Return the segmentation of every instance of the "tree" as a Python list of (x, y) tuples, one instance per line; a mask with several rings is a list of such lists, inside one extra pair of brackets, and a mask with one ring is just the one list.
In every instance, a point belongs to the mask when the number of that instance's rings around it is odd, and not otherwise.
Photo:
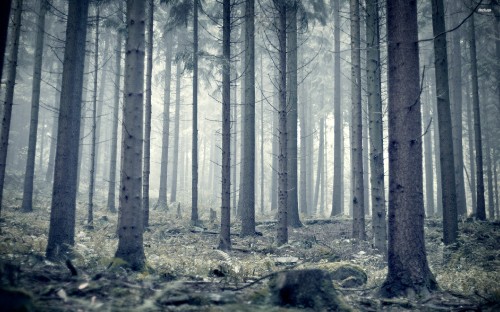
[(38, 11), (35, 50), (35, 59), (33, 71), (31, 107), (30, 132), (29, 136), (28, 151), (25, 174), (22, 208), (22, 212), (31, 212), (33, 209), (32, 205), (33, 193), (33, 187), (37, 138), (39, 111), (40, 90), (43, 50), (44, 44), (45, 18), (47, 10), (47, 4), (45, 0), (38, 0)]
[(19, 47), (19, 41), (21, 26), (21, 16), (23, 4), (23, 0), (17, 0), (15, 9), (14, 20), (12, 26), (13, 29), (12, 34), (12, 42), (11, 49), (9, 53), (9, 60), (6, 87), (5, 100), (4, 102), (1, 135), (0, 164), (0, 214), (2, 204), (5, 175), (9, 139), (12, 109), (14, 96), (15, 83), (17, 70), (17, 63)]
[(112, 121), (113, 122), (112, 127), (111, 152), (110, 159), (109, 184), (108, 193), (108, 210), (114, 214), (116, 211), (115, 203), (116, 191), (116, 172), (117, 164), (118, 132), (119, 110), (121, 93), (120, 89), (121, 75), (121, 69), (122, 43), (123, 39), (121, 30), (118, 30), (117, 37), (116, 36), (117, 43), (115, 59), (115, 82), (114, 99)]
[(288, 137), (287, 142), (287, 176), (288, 182), (287, 206), (288, 210), (287, 215), (288, 221), (288, 225), (294, 227), (301, 227), (302, 224), (299, 218), (298, 205), (298, 168), (297, 135), (298, 113), (297, 84), (297, 66), (298, 60), (297, 55), (298, 51), (297, 40), (297, 12), (299, 4), (297, 0), (287, 2), (286, 10), (288, 15), (287, 18), (288, 23), (287, 28), (287, 51), (288, 55), (287, 62), (288, 84), (287, 89), (288, 93), (287, 114), (287, 133)]
[(369, 124), (370, 167), (371, 173), (370, 177), (372, 210), (373, 246), (382, 253), (386, 255), (387, 247), (387, 234), (384, 179), (383, 131), (383, 123), (382, 119), (383, 115), (381, 93), (381, 73), (380, 50), (379, 15), (379, 9), (378, 2), (374, 1), (366, 1), (366, 52), (367, 66), (366, 64), (368, 102)]
[(364, 197), (363, 170), (362, 143), (362, 112), (361, 89), (360, 36), (360, 23), (359, 0), (350, 0), (351, 28), (351, 90), (352, 112), (351, 111), (352, 133), (351, 154), (353, 158), (352, 160), (353, 186), (352, 194), (353, 214), (353, 237), (361, 240), (365, 240)]
[(151, 134), (151, 114), (152, 104), (151, 104), (152, 88), (153, 53), (153, 32), (154, 4), (153, 0), (148, 0), (148, 20), (147, 24), (148, 28), (147, 37), (147, 56), (146, 79), (146, 91), (145, 108), (144, 139), (144, 152), (143, 175), (143, 194), (142, 203), (144, 214), (143, 224), (145, 229), (149, 226), (149, 187), (150, 165)]
[(287, 95), (286, 84), (286, 59), (287, 61), (286, 50), (287, 6), (285, 1), (272, 0), (277, 11), (278, 52), (279, 56), (278, 69), (278, 92), (279, 96), (278, 119), (278, 135), (279, 143), (277, 159), (278, 159), (278, 215), (277, 238), (277, 244), (282, 245), (288, 243), (288, 219), (287, 215), (288, 177), (287, 157), (288, 152), (287, 145), (288, 141), (287, 128), (287, 108), (286, 99)]
[(231, 170), (230, 153), (230, 141), (231, 137), (230, 128), (230, 116), (231, 112), (230, 105), (230, 59), (231, 55), (230, 50), (230, 35), (231, 29), (230, 24), (231, 22), (230, 17), (231, 15), (230, 0), (223, 0), (223, 34), (222, 47), (223, 53), (222, 86), (222, 186), (221, 195), (222, 199), (221, 204), (221, 228), (218, 248), (222, 250), (231, 250), (230, 223), (230, 188), (231, 184), (230, 177)]
[(199, 222), (198, 217), (198, 0), (194, 0), (193, 11), (193, 109), (193, 113), (192, 156), (192, 205), (191, 220), (192, 224), (196, 224)]
[(424, 220), (422, 167), (421, 124), (420, 99), (417, 12), (416, 2), (410, 2), (402, 0), (387, 0), (388, 77), (389, 149), (389, 197), (388, 242), (388, 273), (386, 279), (381, 288), (381, 294), (387, 297), (404, 296), (415, 294), (425, 294), (436, 289), (437, 284), (428, 266), (424, 238)]
[(324, 117), (321, 117), (319, 124), (319, 139), (318, 156), (317, 171), (315, 187), (314, 195), (313, 212), (316, 213), (318, 212), (318, 204), (320, 188), (321, 181), (324, 179), (323, 175), (324, 175), (323, 171), (324, 163), (324, 142), (325, 138), (324, 131), (324, 126), (325, 122)]
[(469, 22), (468, 36), (470, 56), (471, 68), (472, 96), (472, 104), (474, 119), (474, 131), (476, 174), (477, 187), (476, 188), (476, 196), (477, 204), (476, 217), (480, 220), (486, 220), (485, 201), (485, 195), (483, 163), (481, 128), (481, 122), (479, 100), (478, 73), (477, 68), (476, 45), (475, 31), (474, 14), (470, 16)]
[(0, 3), (0, 36), (0, 81), (2, 77), (4, 60), (5, 50), (7, 42), (8, 26), (10, 13), (11, 9), (11, 5), (12, 1), (11, 0), (7, 0)]
[(450, 108), (448, 77), (448, 64), (447, 55), (443, 0), (432, 0), (432, 16), (434, 40), (434, 58), (436, 81), (437, 110), (438, 116), (441, 169), (440, 176), (441, 174), (442, 190), (443, 232), (444, 242), (447, 245), (455, 242), (458, 234), (457, 205), (457, 201), (455, 177), (455, 167), (453, 153), (453, 147), (452, 124)]
[(171, 32), (166, 32), (164, 36), (165, 52), (165, 75), (164, 98), (163, 111), (162, 144), (160, 178), (160, 185), (159, 189), (158, 202), (156, 206), (167, 208), (167, 184), (168, 162), (168, 152), (170, 129), (169, 130), (170, 122), (170, 101), (171, 77), (172, 51), (173, 49), (171, 45), (172, 40), (172, 36)]
[(121, 182), (119, 200), (118, 241), (118, 246), (115, 257), (123, 259), (133, 270), (141, 270), (145, 265), (145, 257), (143, 243), (143, 211), (141, 207), (142, 168), (143, 130), (143, 94), (144, 90), (145, 24), (145, 2), (141, 0), (127, 0), (127, 7), (126, 23), (128, 34), (125, 47), (125, 93), (123, 113), (122, 136), (122, 157)]
[[(466, 111), (467, 115), (468, 148), (468, 155), (470, 164), (469, 169), (470, 167), (470, 188), (472, 203), (472, 213), (474, 216), (477, 212), (477, 200), (476, 196), (477, 196), (476, 188), (475, 157), (474, 150), (475, 146), (474, 139), (474, 135), (472, 111), (472, 102), (470, 96), (468, 96), (467, 103), (467, 107)], [(470, 82), (466, 82), (465, 94), (470, 95)]]
[[(90, 157), (89, 190), (88, 213), (87, 224), (89, 228), (93, 228), (93, 199), (95, 186), (97, 155), (97, 107), (97, 94), (99, 63), (98, 64), (99, 51), (100, 29), (99, 25), (100, 23), (100, 3), (96, 2), (96, 25), (94, 43), (94, 56), (93, 83), (92, 106), (92, 126), (91, 131), (92, 135), (92, 139)], [(101, 84), (105, 83), (101, 80)]]
[(77, 179), (77, 171), (80, 129), (81, 106), (84, 62), (89, 0), (69, 1), (66, 40), (64, 56), (58, 125), (56, 153), (49, 232), (46, 254), (47, 258), (51, 260), (65, 259), (74, 243)]
[(342, 214), (342, 204), (343, 200), (342, 191), (342, 173), (343, 169), (341, 164), (342, 152), (341, 148), (342, 132), (342, 125), (343, 119), (341, 107), (340, 60), (340, 0), (335, 0), (334, 3), (334, 49), (335, 53), (334, 58), (334, 158), (334, 170), (333, 195), (331, 217)]
[[(429, 94), (429, 90), (430, 86), (427, 82), (425, 86), (424, 100), (425, 108), (423, 105), (423, 125), (426, 126), (423, 136), (423, 141), (425, 153), (425, 165), (424, 163), (426, 180), (425, 183), (425, 189), (426, 199), (425, 203), (426, 210), (426, 214), (429, 218), (435, 214), (434, 210), (434, 200), (433, 187), (434, 183), (432, 152), (432, 138), (430, 128), (432, 120), (430, 113), (432, 106), (431, 100)], [(429, 81), (428, 75), (424, 79)]]
[(254, 4), (255, 0), (245, 0), (245, 55), (244, 60), (245, 64), (244, 103), (244, 115), (243, 130), (244, 138), (241, 140), (244, 145), (242, 157), (242, 178), (240, 194), (240, 211), (242, 222), (241, 236), (255, 235), (255, 63)]
[[(176, 96), (174, 128), (174, 143), (173, 160), (172, 181), (170, 201), (171, 203), (176, 201), (177, 189), (177, 180), (179, 152), (179, 141), (180, 107), (181, 78), (182, 69), (181, 68), (182, 64), (181, 60), (176, 60)], [(181, 37), (183, 35), (178, 33), (177, 37), (178, 43), (178, 49), (180, 49)]]

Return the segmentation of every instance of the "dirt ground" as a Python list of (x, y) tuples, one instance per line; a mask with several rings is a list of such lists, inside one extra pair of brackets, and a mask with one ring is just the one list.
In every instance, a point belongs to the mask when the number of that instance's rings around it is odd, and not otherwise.
[(223, 252), (216, 249), (218, 242), (218, 222), (208, 222), (208, 211), (201, 211), (202, 227), (190, 226), (187, 212), (178, 219), (174, 210), (151, 210), (151, 226), (143, 237), (148, 269), (142, 272), (130, 272), (122, 267), (119, 259), (112, 258), (118, 244), (115, 232), (117, 215), (108, 213), (97, 205), (93, 231), (85, 228), (85, 204), (79, 203), (74, 251), (76, 257), (72, 262), (77, 274), (73, 274), (66, 263), (53, 263), (44, 259), (49, 223), (49, 204), (48, 199), (32, 213), (24, 214), (19, 211), (19, 198), (13, 197), (2, 210), (0, 244), (0, 305), (7, 301), (16, 303), (20, 311), (176, 311), (293, 311), (299, 309), (273, 306), (269, 300), (269, 279), (275, 272), (305, 268), (319, 268), (329, 270), (340, 265), (351, 265), (366, 273), (367, 281), (353, 287), (339, 281), (333, 281), (335, 287), (347, 305), (354, 311), (500, 311), (500, 222), (461, 221), (459, 243), (445, 248), (441, 241), (442, 233), (439, 219), (427, 219), (425, 228), (428, 257), (431, 269), (439, 284), (440, 290), (425, 298), (411, 298), (383, 299), (376, 294), (387, 273), (385, 258), (370, 247), (371, 225), (367, 216), (367, 241), (361, 242), (350, 239), (351, 222), (348, 218), (328, 219), (303, 219), (304, 227), (289, 230), (289, 244), (278, 247), (275, 243), (276, 227), (271, 215), (258, 217), (257, 236), (244, 238), (238, 236), (240, 225), (237, 221), (231, 225), (233, 251)]

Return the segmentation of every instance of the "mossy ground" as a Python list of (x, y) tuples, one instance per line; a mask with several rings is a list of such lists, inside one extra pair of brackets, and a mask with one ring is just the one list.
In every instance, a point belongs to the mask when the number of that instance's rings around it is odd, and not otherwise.
[[(148, 268), (142, 272), (130, 272), (118, 265), (110, 266), (117, 246), (116, 227), (117, 215), (105, 211), (103, 202), (96, 202), (94, 230), (85, 229), (86, 203), (78, 202), (74, 265), (78, 271), (78, 276), (72, 276), (65, 264), (46, 261), (44, 255), (48, 233), (50, 198), (38, 194), (33, 213), (25, 214), (20, 211), (20, 196), (12, 191), (6, 193), (2, 214), (0, 242), (0, 260), (3, 264), (1, 279), (2, 287), (21, 289), (31, 294), (36, 310), (47, 311), (109, 311), (113, 310), (136, 311), (294, 311), (288, 308), (270, 307), (268, 299), (267, 279), (245, 288), (252, 281), (275, 272), (292, 268), (315, 268), (330, 269), (337, 266), (336, 262), (348, 263), (364, 270), (368, 277), (367, 283), (359, 288), (341, 289), (338, 283), (334, 282), (345, 301), (353, 310), (378, 311), (424, 310), (428, 311), (480, 309), (494, 311), (500, 303), (500, 224), (491, 222), (460, 222), (460, 241), (454, 246), (445, 248), (441, 241), (442, 233), (439, 220), (426, 220), (426, 240), (429, 263), (441, 289), (429, 297), (409, 300), (402, 298), (388, 300), (376, 297), (377, 289), (383, 282), (386, 272), (386, 263), (383, 257), (371, 248), (370, 240), (360, 242), (349, 238), (351, 226), (350, 219), (319, 220), (303, 218), (305, 227), (289, 230), (290, 243), (279, 247), (275, 243), (276, 227), (271, 215), (259, 216), (257, 229), (263, 236), (241, 238), (237, 235), (232, 235), (233, 251), (227, 252), (216, 251), (218, 224), (204, 221), (204, 228), (191, 226), (187, 212), (178, 220), (176, 211), (151, 210), (151, 227), (143, 234)], [(203, 220), (209, 220), (209, 209), (202, 204), (200, 214)], [(239, 233), (240, 223), (234, 222), (231, 229), (233, 234)], [(367, 222), (368, 237), (371, 237), (370, 222)], [(10, 267), (6, 263), (15, 264), (14, 269)]]

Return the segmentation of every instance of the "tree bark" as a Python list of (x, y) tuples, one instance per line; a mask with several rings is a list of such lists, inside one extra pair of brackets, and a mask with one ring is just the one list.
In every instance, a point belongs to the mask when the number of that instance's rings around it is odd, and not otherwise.
[(142, 203), (144, 215), (143, 220), (143, 225), (145, 230), (149, 225), (149, 200), (150, 166), (151, 134), (151, 115), (152, 105), (151, 101), (152, 91), (152, 81), (153, 59), (153, 33), (154, 29), (153, 25), (154, 15), (154, 0), (148, 0), (147, 3), (148, 10), (147, 17), (148, 20), (147, 25), (148, 29), (147, 34), (147, 54), (146, 81), (145, 117), (144, 126), (144, 152), (142, 196)]
[(342, 214), (343, 199), (342, 198), (342, 167), (341, 160), (343, 156), (341, 145), (343, 126), (342, 128), (343, 119), (341, 107), (341, 90), (340, 57), (340, 0), (334, 0), (334, 52), (335, 50), (334, 59), (334, 158), (334, 167), (333, 192), (331, 216), (336, 216)]
[[(30, 129), (29, 136), (28, 150), (25, 174), (22, 207), (22, 212), (29, 212), (33, 211), (33, 188), (35, 165), (39, 111), (40, 90), (43, 55), (45, 23), (45, 18), (47, 10), (47, 5), (45, 0), (39, 0), (38, 3), (37, 30), (35, 48), (35, 56), (33, 72), (32, 86), (31, 109)], [(43, 150), (41, 152), (43, 155)]]
[[(423, 125), (427, 128), (424, 128), (423, 140), (425, 153), (425, 161), (424, 165), (425, 169), (425, 175), (426, 179), (425, 183), (426, 205), (426, 213), (427, 217), (431, 217), (435, 215), (434, 202), (434, 192), (433, 187), (434, 183), (432, 149), (432, 137), (431, 133), (430, 128), (432, 121), (430, 114), (431, 108), (432, 107), (431, 100), (429, 95), (429, 91), (430, 85), (426, 84), (424, 93), (425, 99), (424, 101), (425, 107), (423, 107)], [(429, 80), (427, 77), (423, 79)]]
[(324, 160), (323, 159), (324, 155), (323, 151), (324, 147), (324, 117), (320, 117), (319, 130), (319, 136), (318, 157), (317, 168), (316, 181), (314, 195), (313, 213), (317, 215), (318, 209), (318, 204), (320, 188), (323, 172), (323, 164)]
[(364, 194), (363, 171), (362, 120), (361, 82), (360, 43), (360, 23), (359, 0), (350, 0), (351, 30), (351, 90), (352, 112), (351, 118), (352, 128), (352, 138), (351, 147), (353, 159), (351, 165), (352, 165), (353, 179), (352, 201), (353, 207), (353, 227), (352, 231), (353, 237), (361, 240), (365, 240)]
[(472, 92), (472, 103), (474, 118), (475, 152), (476, 160), (475, 158), (476, 168), (476, 179), (477, 183), (476, 194), (477, 205), (476, 216), (479, 220), (486, 220), (485, 201), (485, 195), (483, 163), (482, 146), (481, 127), (478, 80), (477, 67), (476, 46), (474, 16), (472, 14), (469, 20), (469, 32), (468, 37), (470, 54), (471, 68)]
[(119, 29), (116, 37), (117, 43), (115, 59), (115, 82), (114, 99), (112, 121), (112, 131), (111, 146), (110, 165), (109, 178), (108, 201), (108, 210), (112, 213), (116, 213), (116, 178), (117, 160), (118, 138), (118, 131), (119, 111), (121, 92), (120, 85), (121, 79), (121, 75), (122, 35)]
[(76, 203), (78, 151), (79, 146), (83, 75), (86, 37), (89, 0), (69, 1), (69, 3), (62, 80), (55, 164), (49, 232), (46, 255), (49, 260), (58, 260), (66, 258), (70, 252), (74, 242)]
[[(470, 186), (472, 205), (472, 214), (476, 216), (477, 210), (477, 200), (476, 195), (477, 197), (476, 186), (475, 160), (474, 147), (475, 149), (474, 135), (472, 111), (472, 103), (471, 98), (472, 97), (468, 96), (466, 106), (467, 104), (467, 121), (468, 143), (468, 150), (470, 166)], [(470, 95), (470, 80), (466, 83), (465, 94)]]
[(141, 206), (143, 135), (144, 64), (145, 52), (145, 2), (141, 0), (128, 0), (126, 21), (128, 34), (125, 47), (125, 81), (124, 85), (125, 93), (123, 113), (122, 138), (122, 161), (120, 194), (119, 196), (120, 208), (118, 224), (118, 247), (114, 257), (123, 259), (134, 270), (143, 270), (146, 261), (143, 244), (143, 210)]
[[(387, 234), (386, 215), (385, 196), (384, 173), (383, 136), (383, 115), (381, 93), (381, 73), (380, 50), (379, 9), (378, 2), (372, 1), (366, 1), (366, 38), (367, 50), (366, 54), (367, 64), (367, 81), (368, 99), (369, 129), (369, 153), (371, 176), (370, 174), (372, 216), (373, 246), (385, 255), (387, 251)], [(364, 147), (368, 150), (368, 145)]]
[(198, 217), (198, 0), (194, 0), (193, 13), (193, 111), (192, 148), (192, 184), (191, 188), (192, 192), (192, 199), (191, 222), (192, 224), (196, 224), (199, 222)]
[(3, 68), (5, 51), (7, 44), (8, 27), (12, 1), (10, 0), (6, 0), (1, 2), (0, 6), (0, 81), (2, 78)]
[(222, 185), (221, 196), (222, 200), (221, 205), (221, 229), (218, 248), (222, 250), (231, 250), (230, 224), (230, 187), (231, 183), (230, 178), (231, 171), (230, 152), (230, 141), (231, 137), (230, 128), (230, 57), (230, 35), (231, 29), (230, 25), (231, 21), (231, 17), (230, 0), (223, 0), (223, 41), (222, 45), (223, 53), (223, 66), (222, 77), (223, 81), (222, 90), (222, 116), (223, 120), (222, 129)]
[(245, 48), (244, 53), (245, 69), (244, 73), (245, 79), (244, 117), (243, 130), (244, 138), (242, 142), (244, 146), (242, 157), (242, 173), (241, 178), (243, 179), (240, 183), (240, 213), (242, 222), (242, 226), (240, 236), (255, 235), (255, 138), (255, 69), (254, 8), (254, 0), (245, 0)]
[(424, 237), (424, 210), (423, 203), (421, 130), (419, 68), (417, 12), (417, 6), (416, 1), (394, 0), (387, 0), (388, 78), (389, 148), (389, 191), (388, 274), (384, 283), (381, 288), (381, 295), (388, 297), (403, 296), (411, 296), (417, 294), (424, 295), (437, 288), (437, 284), (429, 268), (427, 260)]
[[(176, 96), (174, 128), (174, 147), (173, 156), (172, 179), (172, 183), (170, 201), (171, 203), (176, 202), (177, 188), (177, 176), (179, 160), (179, 139), (180, 109), (181, 75), (181, 61), (179, 60), (176, 64)], [(181, 34), (178, 34), (178, 45), (180, 42)]]

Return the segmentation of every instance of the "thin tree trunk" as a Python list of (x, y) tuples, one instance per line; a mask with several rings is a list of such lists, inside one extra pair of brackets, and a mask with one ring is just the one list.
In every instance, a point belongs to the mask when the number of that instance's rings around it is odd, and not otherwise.
[[(29, 139), (25, 174), (24, 179), (24, 186), (22, 206), (22, 212), (29, 212), (33, 211), (33, 188), (35, 165), (39, 111), (40, 90), (41, 78), (43, 50), (44, 44), (45, 18), (47, 10), (47, 5), (44, 0), (39, 0), (38, 3), (37, 30), (35, 48), (35, 56), (33, 72), (31, 106), (31, 113)], [(43, 154), (43, 148), (40, 153)]]
[[(84, 155), (85, 145), (90, 145), (90, 143), (84, 144), (85, 139), (87, 135), (86, 131), (87, 109), (87, 94), (89, 89), (89, 78), (90, 74), (89, 69), (90, 63), (90, 59), (89, 55), (85, 55), (84, 68), (83, 75), (83, 84), (81, 110), (80, 136), (79, 141), (80, 146), (78, 152), (77, 179), (77, 195), (79, 194), (81, 182), (83, 179), (81, 173), (84, 167)], [(92, 40), (89, 38), (89, 42)]]
[(6, 1), (1, 1), (0, 5), (0, 82), (2, 78), (4, 59), (5, 51), (7, 44), (8, 27), (12, 1), (10, 0), (4, 0)]
[(242, 226), (240, 236), (255, 235), (255, 134), (255, 68), (254, 9), (254, 0), (246, 0), (245, 3), (245, 65), (245, 80), (244, 125), (243, 131), (244, 137), (243, 142), (244, 146), (243, 150), (244, 152), (242, 162), (242, 175), (243, 181), (240, 182), (240, 197), (240, 213), (242, 221)]
[[(170, 202), (176, 202), (177, 188), (178, 179), (177, 178), (178, 167), (179, 161), (179, 135), (180, 113), (180, 101), (181, 79), (181, 61), (178, 61), (176, 65), (176, 96), (174, 130), (174, 149), (173, 156), (172, 179), (172, 184), (171, 191)], [(178, 39), (180, 41), (181, 34), (179, 34)]]
[(320, 187), (323, 171), (323, 160), (324, 152), (323, 154), (324, 144), (324, 117), (320, 117), (319, 130), (319, 138), (318, 157), (317, 168), (316, 181), (314, 195), (313, 213), (316, 214), (318, 211), (318, 201), (319, 197)]
[(153, 59), (153, 38), (154, 0), (148, 0), (147, 3), (148, 10), (147, 17), (148, 20), (147, 25), (148, 29), (147, 34), (147, 49), (146, 86), (145, 109), (144, 134), (144, 153), (143, 166), (142, 205), (144, 214), (143, 219), (143, 225), (145, 230), (149, 225), (149, 198), (150, 168), (151, 136), (151, 115), (152, 105), (151, 101), (152, 91), (152, 81)]
[(54, 169), (55, 155), (57, 140), (56, 142), (57, 137), (58, 121), (58, 117), (60, 94), (61, 86), (62, 82), (61, 77), (62, 68), (59, 61), (57, 59), (57, 65), (55, 70), (56, 74), (56, 88), (54, 94), (54, 109), (52, 121), (52, 125), (49, 138), (50, 138), (50, 144), (48, 160), (47, 169), (45, 177), (45, 183), (52, 183), (52, 179), (54, 174)]
[(307, 133), (306, 131), (307, 127), (306, 122), (306, 102), (307, 98), (306, 89), (303, 85), (302, 87), (301, 92), (302, 97), (300, 103), (300, 162), (300, 183), (299, 202), (300, 212), (305, 215), (306, 215), (308, 211), (307, 190), (307, 181), (306, 179), (307, 175), (306, 171), (308, 155), (306, 140)]
[(286, 100), (287, 96), (286, 83), (286, 60), (287, 62), (286, 52), (287, 10), (286, 2), (274, 0), (274, 4), (277, 10), (278, 18), (278, 30), (279, 76), (278, 90), (279, 94), (279, 109), (278, 107), (279, 123), (278, 129), (279, 135), (278, 164), (278, 215), (277, 238), (277, 244), (282, 245), (288, 242), (288, 220), (287, 215), (288, 211), (287, 206), (288, 186), (287, 149), (288, 140), (287, 131), (287, 107)]
[(343, 119), (341, 107), (341, 99), (340, 50), (340, 0), (335, 0), (334, 3), (334, 52), (335, 50), (334, 59), (334, 158), (333, 194), (332, 201), (331, 217), (342, 214), (343, 199), (342, 198), (342, 173), (343, 169), (341, 164), (343, 156), (341, 144), (343, 127), (342, 126)]
[(118, 29), (117, 38), (117, 43), (115, 59), (115, 81), (114, 100), (112, 120), (112, 133), (111, 144), (110, 167), (109, 178), (108, 201), (108, 210), (112, 213), (116, 213), (116, 178), (117, 160), (118, 138), (118, 131), (119, 111), (121, 92), (120, 88), (121, 74), (122, 36), (121, 31)]
[(263, 75), (264, 71), (263, 64), (263, 53), (261, 53), (260, 58), (260, 85), (262, 89), (261, 97), (260, 99), (261, 103), (260, 108), (260, 131), (261, 129), (260, 138), (260, 175), (261, 179), (260, 184), (260, 196), (261, 202), (260, 200), (261, 215), (264, 215), (264, 179), (265, 181), (264, 172), (264, 109), (263, 111), (264, 103), (264, 96)]
[(425, 153), (425, 174), (426, 180), (425, 184), (426, 196), (426, 213), (427, 217), (431, 217), (435, 215), (433, 187), (434, 183), (433, 173), (432, 144), (432, 137), (430, 129), (432, 119), (430, 115), (430, 111), (432, 106), (431, 101), (428, 90), (431, 86), (427, 83), (425, 93), (424, 92), (425, 97), (423, 111), (423, 125), (427, 128), (424, 128), (424, 135), (423, 137)]
[(484, 137), (485, 139), (485, 144), (484, 148), (485, 148), (486, 173), (488, 184), (487, 182), (488, 200), (488, 220), (495, 220), (494, 198), (493, 189), (493, 179), (492, 156), (492, 148), (490, 138), (491, 129), (490, 125), (489, 116), (492, 112), (488, 111), (488, 107), (485, 107), (483, 112), (486, 112), (484, 122), (484, 127), (488, 133), (486, 133)]
[[(433, 102), (433, 112), (432, 116), (433, 120), (434, 152), (435, 167), (436, 181), (437, 188), (436, 189), (436, 205), (435, 216), (442, 216), (443, 209), (442, 202), (442, 194), (443, 196), (442, 187), (441, 165), (440, 154), (440, 147), (439, 128), (438, 112), (437, 105), (437, 101), (435, 100), (431, 102)], [(434, 83), (433, 93), (430, 94), (430, 98), (432, 99), (433, 95), (436, 94), (435, 87), (436, 84)]]
[(198, 0), (194, 0), (193, 13), (193, 111), (192, 148), (192, 185), (191, 189), (192, 193), (192, 203), (191, 220), (192, 224), (196, 224), (199, 222), (198, 217)]
[(57, 144), (51, 208), (49, 232), (46, 255), (49, 260), (58, 260), (65, 259), (71, 252), (71, 248), (74, 244), (77, 184), (77, 170), (80, 132), (83, 74), (85, 55), (85, 47), (87, 28), (87, 20), (89, 0), (69, 1), (69, 3), (62, 80), (58, 125)]
[[(277, 210), (278, 204), (278, 157), (277, 159), (278, 151), (278, 114), (273, 108), (272, 112), (272, 169), (271, 167), (272, 173), (271, 198), (271, 211)], [(274, 95), (273, 100), (273, 107), (277, 107), (278, 103), (277, 104), (278, 97)]]
[[(472, 113), (472, 104), (471, 97), (467, 96), (467, 119), (468, 141), (468, 148), (470, 167), (470, 187), (472, 203), (472, 213), (474, 216), (477, 212), (476, 174), (475, 172), (476, 168), (475, 164), (475, 160), (474, 145), (475, 147), (474, 138), (474, 132), (472, 118), (473, 120)], [(466, 83), (465, 94), (470, 95), (470, 80)]]
[(365, 240), (364, 194), (363, 173), (362, 118), (361, 84), (360, 49), (360, 25), (359, 0), (350, 0), (351, 28), (351, 84), (352, 106), (352, 138), (351, 147), (353, 159), (351, 164), (353, 175), (352, 179), (354, 188), (352, 192), (353, 196), (352, 200), (353, 208), (353, 237), (361, 240)]
[(368, 109), (369, 117), (369, 145), (365, 145), (365, 149), (369, 149), (370, 169), (371, 173), (370, 177), (371, 193), (373, 246), (385, 255), (387, 251), (387, 234), (386, 215), (385, 196), (384, 173), (383, 136), (383, 115), (381, 93), (381, 73), (380, 50), (379, 9), (378, 2), (372, 1), (366, 1), (366, 14), (367, 70)]
[(230, 216), (231, 212), (230, 207), (230, 176), (231, 172), (230, 151), (231, 138), (230, 127), (230, 68), (230, 30), (231, 32), (230, 23), (230, 0), (223, 0), (223, 41), (222, 45), (224, 62), (223, 63), (222, 80), (223, 78), (222, 103), (222, 116), (223, 120), (222, 129), (222, 185), (221, 196), (222, 200), (221, 205), (221, 228), (218, 248), (222, 250), (231, 250), (230, 223)]
[[(96, 133), (98, 141), (96, 141), (95, 158), (95, 175), (99, 174), (99, 178), (104, 177), (104, 169), (100, 168), (102, 164), (101, 158), (103, 157), (104, 153), (100, 151), (102, 143), (100, 141), (105, 141), (105, 139), (100, 139), (104, 137), (104, 134), (101, 133), (101, 129), (104, 104), (104, 95), (106, 90), (107, 76), (108, 72), (106, 68), (107, 62), (103, 62), (100, 69), (101, 73), (100, 83), (99, 88), (99, 95), (97, 101), (96, 128)], [(101, 42), (104, 44), (101, 52), (103, 61), (104, 59), (105, 61), (107, 54), (109, 42), (109, 39), (105, 32), (101, 34), (102, 36)]]
[(173, 37), (170, 32), (165, 34), (165, 77), (164, 96), (163, 111), (162, 144), (161, 160), (159, 193), (157, 206), (161, 208), (168, 208), (167, 197), (167, 188), (168, 166), (170, 125), (170, 112), (171, 90), (171, 81), (172, 55), (173, 45), (172, 41)]
[(468, 35), (470, 53), (471, 69), (472, 91), (472, 104), (474, 116), (475, 152), (476, 160), (475, 158), (476, 166), (476, 178), (477, 182), (476, 195), (477, 204), (476, 217), (480, 220), (486, 220), (485, 201), (485, 197), (484, 180), (482, 146), (481, 127), (480, 114), (479, 93), (477, 67), (476, 46), (474, 15), (471, 15), (469, 21), (469, 37)]
[(446, 30), (444, 18), (444, 9), (443, 0), (432, 0), (432, 16), (434, 40), (434, 60), (436, 80), (437, 111), (438, 115), (440, 151), (441, 169), (442, 195), (443, 225), (443, 241), (446, 246), (455, 242), (458, 235), (457, 202), (457, 196), (456, 192), (454, 155), (451, 112), (450, 107), (447, 51), (446, 42)]

